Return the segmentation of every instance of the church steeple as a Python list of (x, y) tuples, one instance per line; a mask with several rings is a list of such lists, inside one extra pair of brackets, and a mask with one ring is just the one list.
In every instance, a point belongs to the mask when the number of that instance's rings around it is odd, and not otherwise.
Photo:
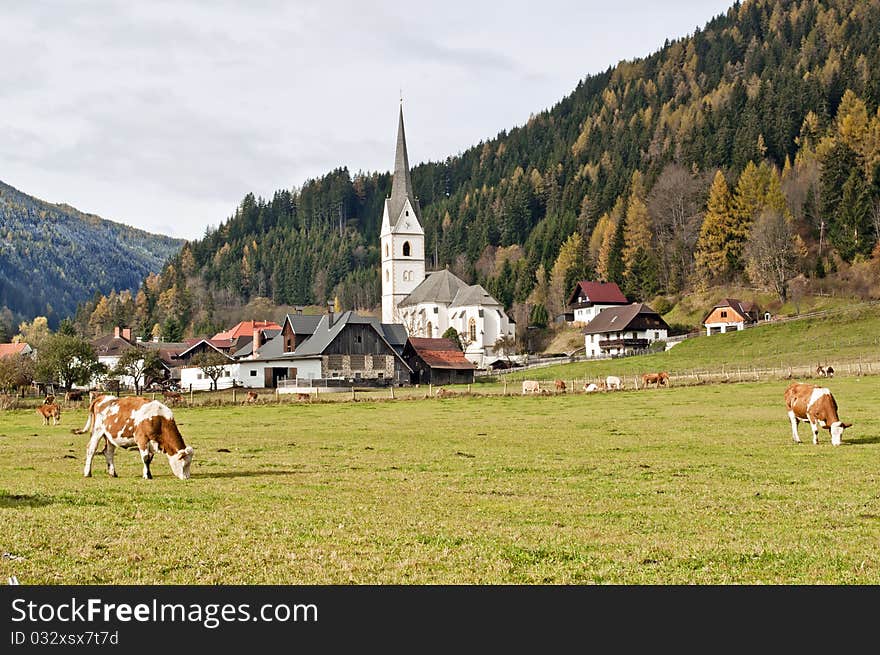
[(416, 214), (418, 220), (420, 216), (420, 209), (414, 195), (407, 152), (403, 115), (401, 101), (397, 138), (394, 173), (393, 174), (391, 195), (388, 201), (389, 216), (392, 226), (396, 224), (408, 198)]

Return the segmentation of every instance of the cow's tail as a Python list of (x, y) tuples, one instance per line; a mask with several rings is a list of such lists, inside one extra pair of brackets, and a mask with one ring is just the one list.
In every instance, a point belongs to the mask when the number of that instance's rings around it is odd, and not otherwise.
[(79, 430), (73, 429), (70, 430), (74, 434), (84, 434), (88, 432), (93, 426), (94, 422), (95, 408), (98, 399), (94, 398), (90, 404), (89, 407), (86, 423), (83, 428)]

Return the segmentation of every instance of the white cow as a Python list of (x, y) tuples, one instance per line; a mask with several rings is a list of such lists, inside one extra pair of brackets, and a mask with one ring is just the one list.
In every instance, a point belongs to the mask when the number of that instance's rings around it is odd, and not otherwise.
[(73, 430), (77, 434), (82, 434), (91, 429), (91, 435), (86, 453), (84, 475), (91, 478), (92, 461), (101, 438), (105, 438), (105, 448), (103, 452), (107, 461), (109, 475), (117, 478), (114, 462), (115, 447), (129, 448), (138, 447), (143, 463), (143, 478), (152, 479), (150, 464), (155, 452), (165, 452), (174, 475), (181, 479), (189, 479), (190, 467), (193, 457), (193, 448), (185, 444), (170, 409), (164, 404), (141, 397), (118, 398), (110, 395), (98, 395), (91, 401), (86, 424), (82, 430)]
[(620, 390), (622, 387), (622, 382), (620, 377), (614, 376), (607, 376), (605, 381), (606, 389), (613, 389)]
[(541, 390), (539, 381), (531, 380), (524, 380), (522, 383), (522, 394), (524, 395), (528, 393), (540, 393)]

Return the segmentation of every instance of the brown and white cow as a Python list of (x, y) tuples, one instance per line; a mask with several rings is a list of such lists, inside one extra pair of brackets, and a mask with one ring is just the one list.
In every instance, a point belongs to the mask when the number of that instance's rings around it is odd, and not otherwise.
[(840, 445), (844, 428), (851, 427), (852, 423), (844, 423), (839, 419), (837, 403), (829, 389), (810, 384), (795, 383), (789, 385), (784, 394), (785, 401), (792, 428), (793, 440), (797, 443), (801, 442), (797, 430), (799, 422), (809, 422), (812, 430), (814, 444), (818, 444), (818, 433), (819, 427), (827, 429), (831, 432), (831, 444)]
[(51, 419), (53, 425), (57, 425), (61, 419), (61, 413), (59, 405), (53, 402), (47, 403), (45, 402), (36, 409), (37, 414), (41, 416), (43, 425), (49, 425), (49, 420)]
[(258, 393), (254, 391), (248, 391), (245, 400), (242, 404), (255, 404), (258, 400)]
[(113, 458), (116, 447), (129, 448), (138, 447), (143, 463), (143, 478), (152, 479), (150, 464), (155, 453), (164, 451), (175, 476), (181, 479), (189, 479), (194, 450), (191, 446), (186, 446), (170, 409), (162, 403), (141, 397), (118, 398), (110, 395), (99, 395), (92, 400), (86, 424), (83, 429), (74, 432), (81, 435), (91, 429), (91, 435), (86, 452), (84, 476), (91, 477), (92, 461), (101, 438), (105, 438), (105, 454), (109, 475), (117, 477)]

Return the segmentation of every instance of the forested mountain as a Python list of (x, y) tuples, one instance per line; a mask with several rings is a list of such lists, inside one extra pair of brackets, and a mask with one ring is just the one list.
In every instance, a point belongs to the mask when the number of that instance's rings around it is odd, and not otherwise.
[(0, 307), (4, 307), (5, 323), (44, 315), (53, 327), (66, 316), (73, 316), (79, 305), (98, 294), (107, 294), (114, 290), (137, 290), (148, 273), (160, 271), (167, 258), (179, 249), (183, 241), (150, 233), (81, 212), (69, 206), (45, 202), (0, 182)]
[[(568, 97), (519, 126), (445, 160), (415, 166), (411, 177), (422, 208), (429, 268), (448, 266), (467, 281), (481, 283), (510, 309), (521, 326), (537, 304), (559, 312), (573, 280), (583, 275), (618, 282), (633, 301), (678, 294), (695, 287), (732, 282), (777, 289), (781, 298), (792, 291), (794, 278), (801, 287), (870, 263), (880, 225), (880, 2), (853, 0), (749, 1), (737, 4), (689, 36), (667, 42), (658, 52), (585, 78)], [(259, 295), (286, 304), (324, 303), (337, 296), (344, 308), (370, 308), (380, 303), (378, 236), (383, 202), (390, 190), (390, 173), (352, 173), (343, 167), (266, 200), (247, 195), (229, 219), (175, 256), (160, 276), (143, 283), (141, 309), (131, 320), (142, 332), (170, 320), (178, 331), (209, 329), (215, 306), (244, 303)], [(96, 305), (82, 306), (79, 324), (87, 324)], [(388, 132), (390, 165), (395, 134)], [(861, 292), (879, 293), (869, 282)]]

